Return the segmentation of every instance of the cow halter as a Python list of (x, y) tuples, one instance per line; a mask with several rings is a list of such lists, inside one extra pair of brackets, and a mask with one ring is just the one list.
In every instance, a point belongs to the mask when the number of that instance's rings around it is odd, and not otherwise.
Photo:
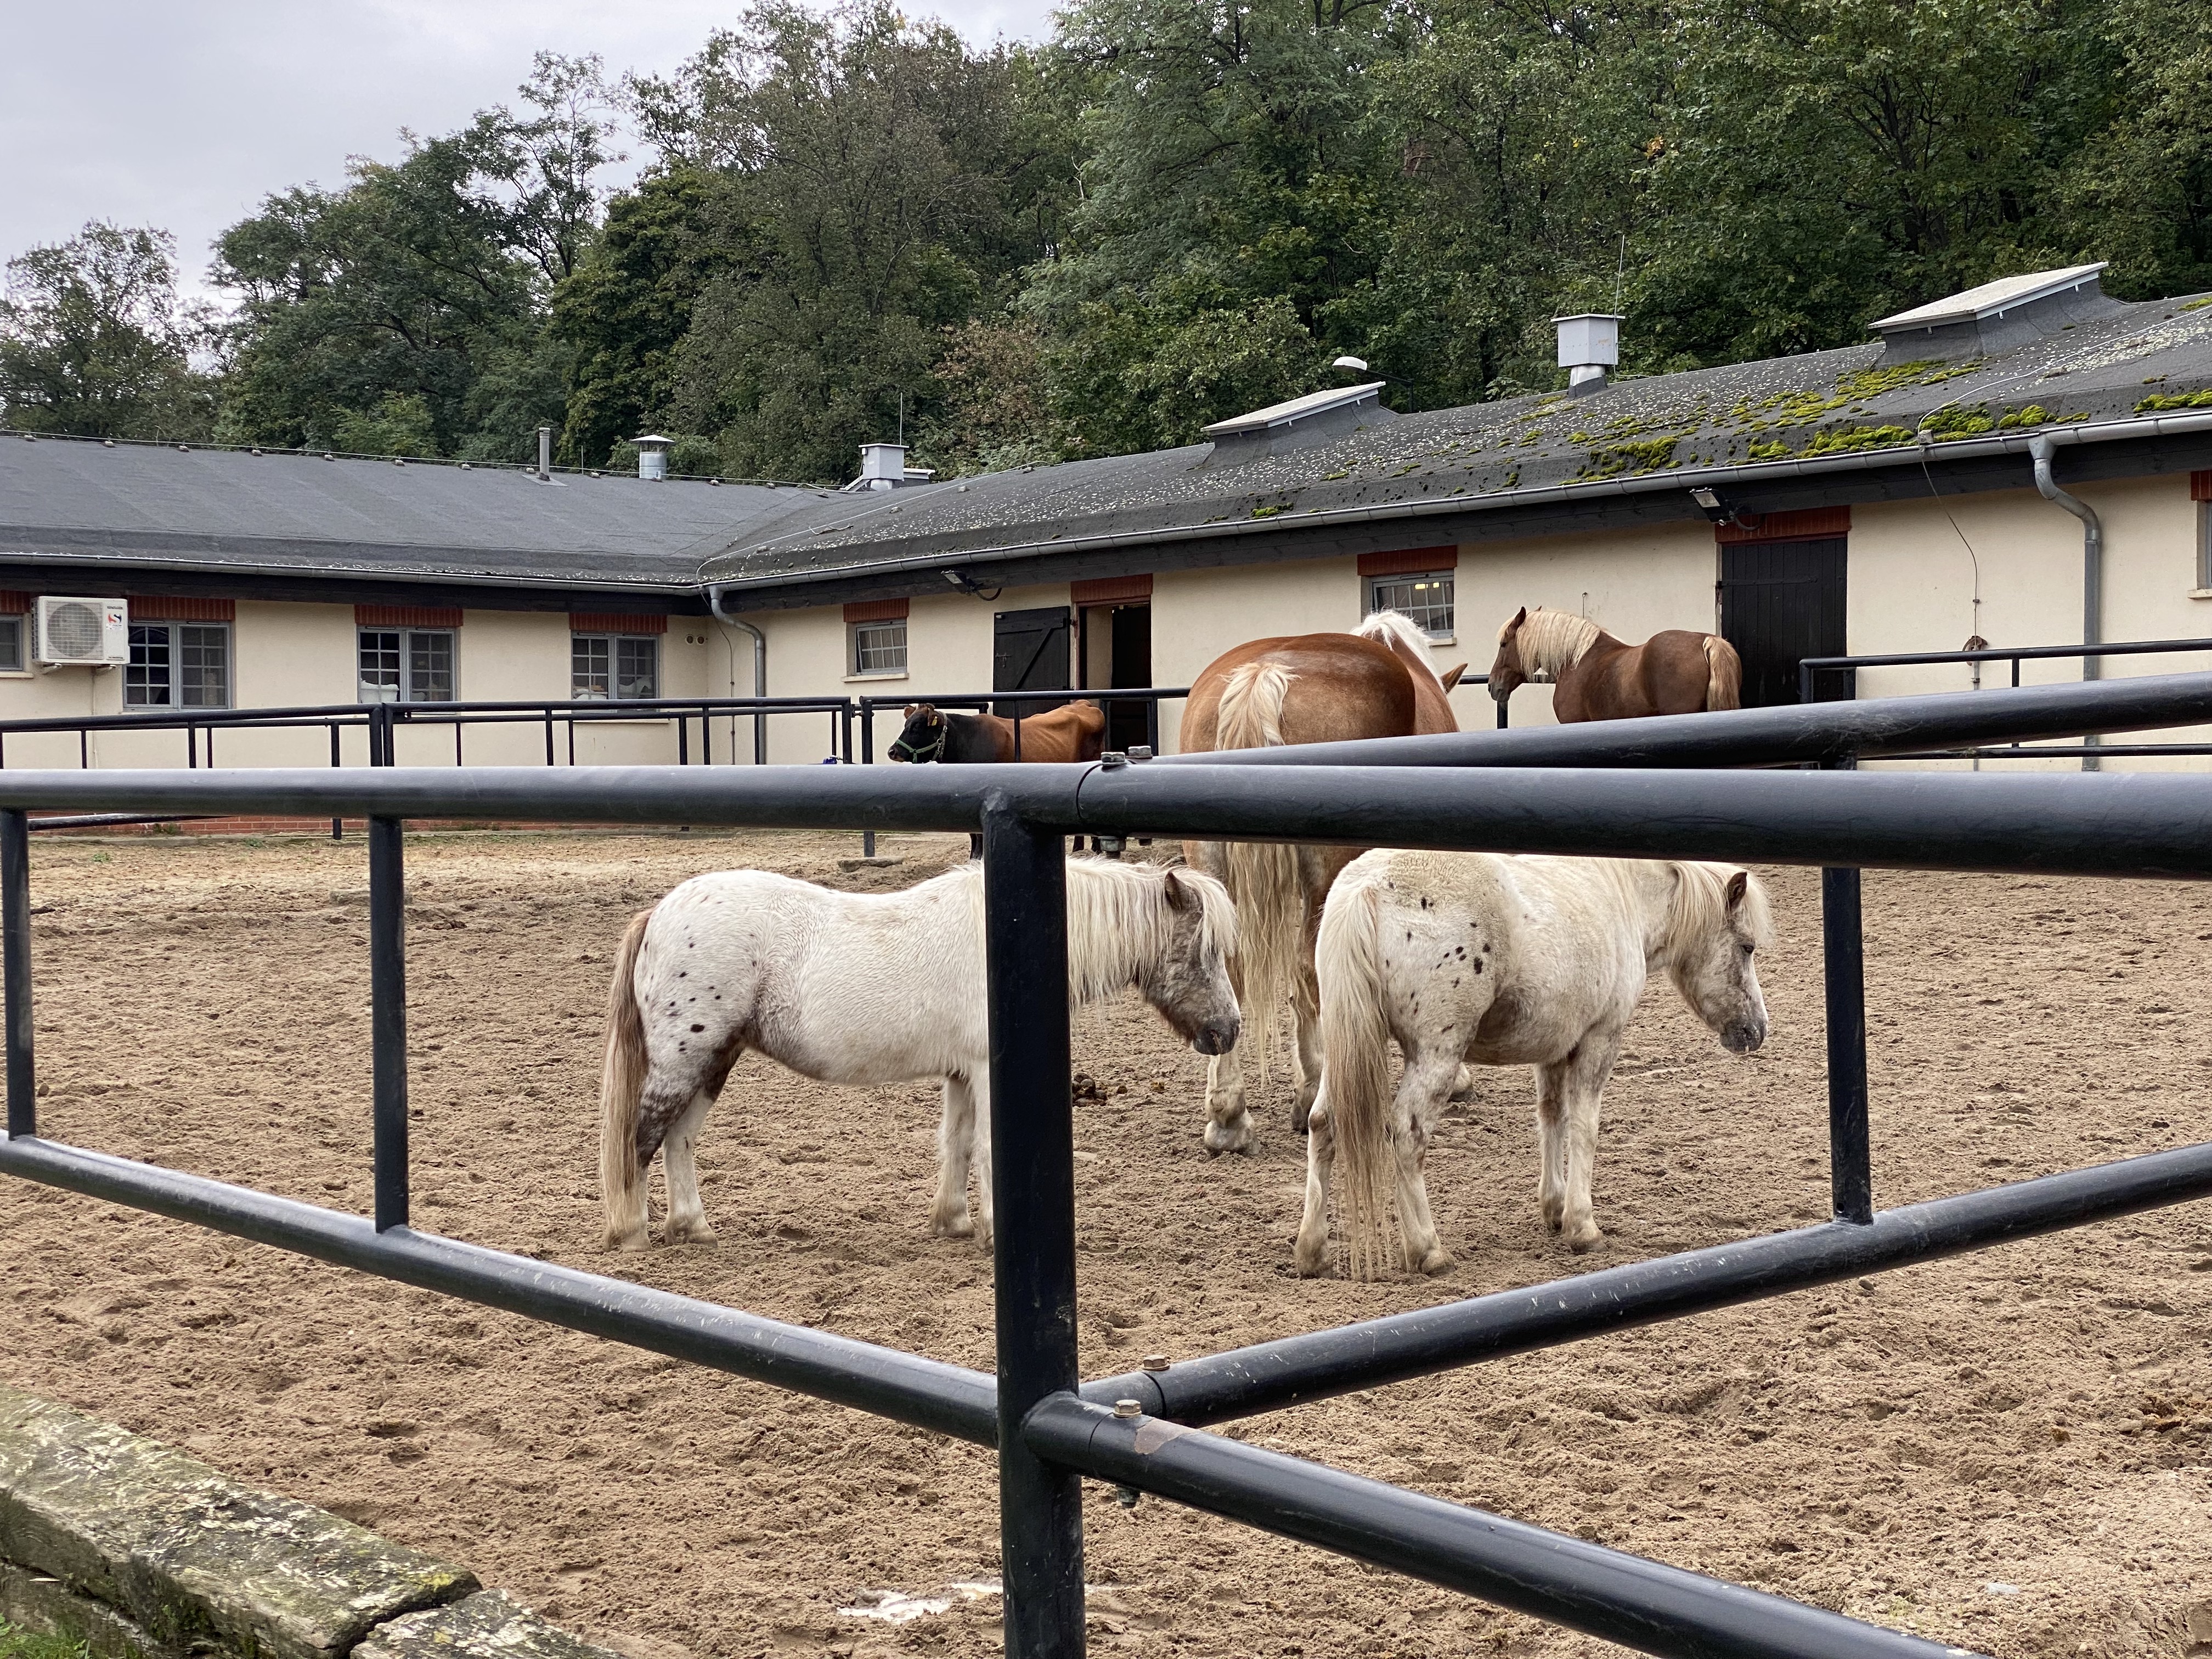
[(908, 744), (903, 736), (893, 743), (887, 752), (893, 759), (900, 759), (911, 763), (927, 763), (939, 761), (949, 737), (949, 722), (940, 720), (936, 728), (934, 741), (925, 748), (918, 749)]

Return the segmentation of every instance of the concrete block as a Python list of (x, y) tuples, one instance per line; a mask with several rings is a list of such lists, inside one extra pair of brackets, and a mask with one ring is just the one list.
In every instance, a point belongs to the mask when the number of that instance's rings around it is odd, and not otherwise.
[(433, 1610), (407, 1614), (384, 1626), (355, 1650), (354, 1659), (621, 1659), (611, 1650), (586, 1643), (549, 1623), (501, 1591), (486, 1591)]
[(241, 1486), (209, 1467), (159, 1443), (0, 1385), (0, 1555), (125, 1613), (159, 1646), (179, 1650), (213, 1648), (257, 1659), (324, 1659), (345, 1653), (374, 1627), (400, 1614), (453, 1601), (480, 1588), (472, 1575), (302, 1503)]
[(88, 1659), (178, 1659), (173, 1650), (158, 1645), (140, 1626), (103, 1604), (75, 1593), (58, 1579), (0, 1561), (0, 1620), (15, 1630), (61, 1638), (80, 1645)]

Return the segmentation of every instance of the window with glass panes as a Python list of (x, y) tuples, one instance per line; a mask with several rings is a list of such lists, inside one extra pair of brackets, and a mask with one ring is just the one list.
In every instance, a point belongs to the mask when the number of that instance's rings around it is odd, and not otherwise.
[(852, 664), (850, 672), (856, 676), (879, 675), (902, 675), (908, 672), (907, 622), (904, 618), (854, 623), (851, 628)]
[(652, 699), (658, 696), (658, 637), (648, 635), (579, 634), (572, 635), (572, 696), (577, 699)]
[(21, 672), (26, 667), (24, 646), (26, 619), (19, 615), (0, 616), (0, 672)]
[(358, 698), (362, 702), (436, 702), (454, 700), (455, 635), (451, 630), (365, 628), (358, 630)]
[(1388, 610), (1402, 612), (1420, 626), (1433, 639), (1454, 635), (1454, 574), (1448, 572), (1398, 574), (1370, 579), (1368, 613)]
[(219, 708), (230, 707), (229, 629), (225, 623), (132, 623), (129, 629), (129, 659), (125, 670), (124, 702), (126, 708)]

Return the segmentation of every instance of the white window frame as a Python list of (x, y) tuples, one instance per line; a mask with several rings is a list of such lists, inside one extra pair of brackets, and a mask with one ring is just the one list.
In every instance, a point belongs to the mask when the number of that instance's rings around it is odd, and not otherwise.
[[(447, 628), (419, 629), (361, 624), (356, 627), (356, 700), (364, 704), (380, 702), (422, 702), (454, 700), (459, 698), (458, 653), (458, 629)], [(370, 685), (363, 677), (362, 654), (366, 635), (398, 635), (397, 685), (388, 687)], [(443, 698), (423, 695), (417, 675), (416, 641), (441, 636), (446, 641), (446, 670), (449, 684)]]
[[(653, 700), (660, 697), (660, 635), (594, 631), (571, 634), (571, 696), (573, 701)], [(641, 646), (650, 653), (652, 687), (635, 700), (617, 697), (623, 681), (622, 658), (625, 647), (633, 650)], [(582, 684), (588, 671), (578, 667), (578, 648), (604, 645), (605, 648), (607, 690), (592, 690)]]
[[(847, 679), (896, 679), (908, 678), (909, 659), (908, 618), (895, 617), (848, 623)], [(864, 665), (864, 651), (890, 652), (895, 648), (897, 656), (895, 666), (887, 662), (873, 667)], [(864, 643), (864, 635), (872, 631), (896, 629), (896, 646), (886, 641), (873, 644)]]
[[(235, 659), (230, 623), (219, 622), (176, 621), (148, 621), (134, 619), (128, 623), (131, 661), (125, 665), (123, 697), (125, 711), (167, 712), (234, 708)], [(185, 666), (182, 655), (187, 648), (206, 649), (209, 635), (216, 635), (222, 652), (221, 697), (219, 701), (181, 702)], [(138, 689), (136, 678), (149, 666), (137, 660), (141, 644), (140, 636), (159, 630), (166, 635), (166, 700), (155, 702), (132, 696)], [(203, 637), (187, 645), (185, 629)]]
[(11, 665), (4, 660), (4, 652), (0, 652), (0, 676), (30, 675), (30, 666), (27, 657), (28, 629), (27, 617), (20, 613), (0, 614), (0, 647), (12, 638), (14, 662)]
[[(1455, 569), (1398, 573), (1366, 578), (1365, 615), (1372, 615), (1384, 609), (1399, 610), (1420, 623), (1431, 645), (1455, 643)], [(1440, 630), (1429, 625), (1419, 612), (1437, 609), (1433, 602), (1419, 605), (1386, 603), (1382, 595), (1387, 587), (1439, 581), (1447, 588), (1442, 605), (1453, 622)]]

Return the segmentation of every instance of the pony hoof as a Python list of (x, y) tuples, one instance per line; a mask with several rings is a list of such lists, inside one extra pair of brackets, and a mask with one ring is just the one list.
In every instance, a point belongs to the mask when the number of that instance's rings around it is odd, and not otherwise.
[(1209, 1121), (1204, 1133), (1204, 1144), (1209, 1153), (1218, 1155), (1225, 1152), (1243, 1152), (1249, 1149), (1254, 1138), (1254, 1132), (1249, 1116), (1243, 1116), (1231, 1123), (1225, 1124), (1218, 1121)]
[(1576, 1254), (1585, 1254), (1602, 1243), (1604, 1236), (1600, 1230), (1592, 1225), (1584, 1231), (1578, 1231), (1567, 1239), (1570, 1250)]
[(1325, 1244), (1309, 1249), (1302, 1244), (1294, 1249), (1293, 1265), (1295, 1273), (1301, 1278), (1316, 1278), (1326, 1276), (1328, 1269), (1328, 1253)]
[(718, 1235), (710, 1224), (702, 1222), (679, 1231), (673, 1229), (669, 1230), (667, 1243), (672, 1245), (712, 1245), (718, 1243)]
[(1554, 1232), (1562, 1231), (1564, 1225), (1564, 1206), (1547, 1201), (1542, 1207), (1542, 1218), (1544, 1224), (1547, 1231)]
[(947, 1237), (965, 1237), (972, 1236), (976, 1231), (972, 1216), (965, 1212), (951, 1216), (933, 1215), (930, 1220), (931, 1236)]
[(650, 1237), (642, 1228), (635, 1231), (619, 1235), (610, 1234), (603, 1237), (602, 1248), (606, 1250), (629, 1253), (644, 1253), (651, 1249)]
[(1455, 1258), (1448, 1251), (1439, 1246), (1430, 1250), (1414, 1264), (1415, 1270), (1425, 1275), (1435, 1276), (1447, 1273), (1455, 1267)]

